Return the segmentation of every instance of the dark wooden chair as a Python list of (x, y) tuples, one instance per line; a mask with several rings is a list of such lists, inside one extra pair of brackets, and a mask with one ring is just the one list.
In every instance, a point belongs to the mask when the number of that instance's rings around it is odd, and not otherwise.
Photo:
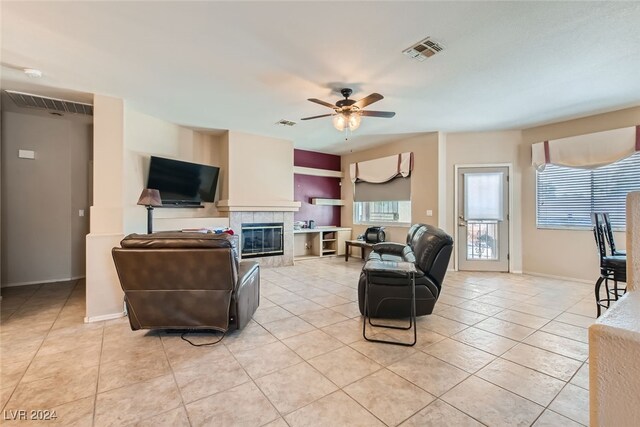
[[(595, 293), (597, 308), (597, 317), (601, 315), (602, 308), (609, 308), (612, 302), (616, 301), (626, 292), (626, 254), (624, 251), (616, 250), (611, 224), (607, 213), (593, 213), (592, 218), (594, 226), (593, 230), (599, 254), (600, 268), (600, 276), (597, 280), (595, 286)], [(605, 286), (605, 292), (602, 296), (602, 286), (603, 282)], [(610, 287), (610, 281), (613, 281), (613, 288)], [(624, 283), (625, 285), (620, 288), (619, 283)]]

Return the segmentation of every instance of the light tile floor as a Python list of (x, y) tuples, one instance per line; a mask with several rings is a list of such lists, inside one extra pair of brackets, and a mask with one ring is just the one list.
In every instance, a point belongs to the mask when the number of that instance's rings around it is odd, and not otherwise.
[[(243, 331), (232, 333), (214, 347), (193, 347), (176, 335), (157, 331), (131, 331), (126, 319), (84, 324), (84, 283), (80, 281), (2, 289), (0, 349), (1, 368), (0, 391), (3, 425), (30, 425), (28, 421), (8, 420), (18, 410), (56, 411), (56, 424), (84, 426), (204, 426), (328, 426), (437, 425), (544, 426), (588, 425), (588, 360), (587, 328), (595, 319), (592, 285), (523, 275), (449, 272), (434, 314), (418, 319), (418, 345), (410, 348), (363, 342), (361, 318), (357, 306), (357, 283), (362, 264), (358, 259), (345, 263), (342, 257), (299, 262), (293, 267), (262, 269), (261, 304), (252, 321)], [(387, 330), (385, 337), (402, 338), (406, 336)], [(194, 336), (194, 341), (205, 342), (213, 336)]]

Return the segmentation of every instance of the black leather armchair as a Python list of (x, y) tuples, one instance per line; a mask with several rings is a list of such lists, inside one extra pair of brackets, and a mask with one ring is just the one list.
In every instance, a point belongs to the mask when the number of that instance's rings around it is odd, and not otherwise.
[[(368, 260), (398, 261), (411, 262), (415, 264), (417, 270), (416, 279), (416, 316), (431, 314), (440, 293), (453, 248), (453, 238), (439, 228), (424, 224), (415, 224), (409, 229), (406, 245), (386, 242), (374, 245), (373, 250), (369, 256)], [(406, 286), (396, 286), (406, 282), (406, 277), (395, 275), (391, 271), (372, 275), (368, 295), (370, 316), (380, 318), (396, 318), (409, 317), (410, 309), (411, 289)], [(359, 304), (360, 312), (364, 315), (364, 290), (366, 282), (365, 274), (361, 273), (359, 281)]]

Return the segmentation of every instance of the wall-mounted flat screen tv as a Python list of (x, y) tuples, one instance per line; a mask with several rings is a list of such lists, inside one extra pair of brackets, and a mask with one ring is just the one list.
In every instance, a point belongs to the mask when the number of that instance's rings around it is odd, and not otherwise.
[(198, 205), (202, 202), (214, 202), (219, 173), (218, 167), (199, 164), (152, 156), (151, 155), (147, 188), (159, 190), (163, 204), (170, 205)]

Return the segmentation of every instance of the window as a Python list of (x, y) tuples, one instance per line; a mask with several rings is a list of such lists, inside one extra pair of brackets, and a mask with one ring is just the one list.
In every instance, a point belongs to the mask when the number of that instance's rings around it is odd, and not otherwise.
[(537, 172), (537, 228), (578, 227), (576, 228), (591, 228), (591, 213), (596, 212), (609, 212), (613, 228), (624, 231), (626, 218), (626, 196), (628, 192), (640, 190), (640, 152), (627, 158), (612, 164), (595, 169), (578, 169), (549, 165), (541, 172)]
[(369, 201), (367, 202), (354, 202), (354, 223), (359, 224), (387, 224), (391, 223), (406, 224), (411, 224), (411, 201)]

